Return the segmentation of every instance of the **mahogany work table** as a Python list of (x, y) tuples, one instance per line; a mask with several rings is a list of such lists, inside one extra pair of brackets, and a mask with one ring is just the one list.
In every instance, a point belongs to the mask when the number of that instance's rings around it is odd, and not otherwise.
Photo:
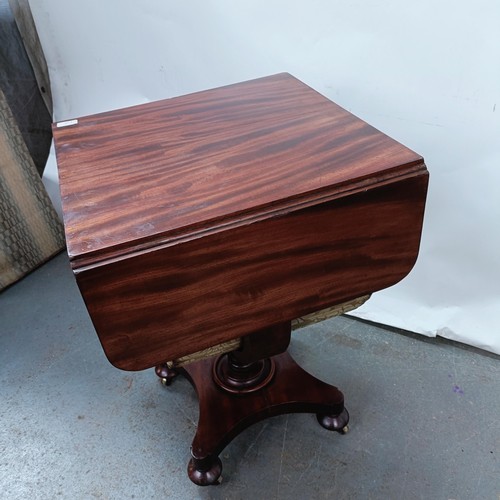
[[(188, 468), (189, 478), (201, 485), (217, 483), (221, 472), (220, 451), (242, 430), (258, 420), (287, 412), (313, 412), (325, 428), (342, 432), (349, 420), (341, 391), (305, 373), (288, 354), (291, 320), (371, 293), (399, 282), (411, 270), (418, 253), (429, 173), (421, 157), (343, 109), (286, 73), (233, 85), (53, 124), (68, 252), (75, 277), (109, 362), (123, 370), (140, 370), (155, 366), (157, 374), (168, 384), (177, 373), (183, 373), (195, 386), (200, 402), (199, 423)], [(166, 362), (239, 338), (238, 348), (229, 353), (197, 361), (179, 369)]]

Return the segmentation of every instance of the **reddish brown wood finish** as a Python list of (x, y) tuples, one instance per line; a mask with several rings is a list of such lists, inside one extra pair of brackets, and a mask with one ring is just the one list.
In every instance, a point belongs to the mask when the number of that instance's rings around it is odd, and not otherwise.
[(336, 387), (322, 382), (305, 371), (286, 352), (272, 357), (272, 361), (276, 367), (276, 373), (272, 380), (265, 388), (258, 391), (236, 396), (222, 390), (214, 384), (208, 375), (211, 371), (214, 359), (207, 359), (191, 364), (180, 370), (191, 382), (197, 392), (199, 400), (199, 418), (196, 435), (193, 440), (191, 451), (192, 457), (188, 469), (188, 474), (192, 481), (200, 485), (215, 484), (222, 469), (222, 465), (218, 456), (227, 444), (250, 425), (270, 417), (290, 413), (316, 413), (319, 421), (323, 426), (326, 418), (335, 423), (329, 429), (340, 431), (348, 424), (349, 416), (344, 407), (344, 396)]
[(320, 205), (192, 240), (76, 271), (79, 285), (106, 353), (113, 364), (123, 369), (139, 369), (154, 365), (166, 359), (173, 359), (268, 326), (293, 319), (330, 305), (360, 296), (396, 283), (409, 272), (417, 255), (426, 183), (424, 175)]
[(265, 78), (171, 99), (81, 118), (77, 125), (54, 129), (69, 255), (81, 265), (116, 255), (128, 254), (135, 249), (154, 246), (180, 236), (193, 236), (201, 231), (232, 222), (241, 223), (243, 218), (262, 215), (264, 209), (275, 210), (306, 199), (351, 190), (354, 184), (366, 179), (371, 186), (375, 179), (405, 173), (411, 165), (422, 165), (421, 157), (347, 112), (288, 74), (282, 74)]
[(287, 413), (316, 413), (318, 422), (327, 429), (345, 433), (349, 419), (349, 414), (344, 406), (344, 395), (335, 387), (318, 380), (297, 365), (286, 350), (290, 342), (291, 326), (290, 322), (245, 336), (240, 349), (221, 356), (195, 362), (174, 371), (164, 364), (156, 367), (156, 373), (165, 385), (169, 385), (178, 374), (182, 374), (188, 378), (196, 390), (199, 400), (199, 418), (196, 432), (191, 448), (192, 457), (188, 466), (188, 477), (199, 486), (218, 484), (223, 465), (218, 455), (230, 441), (249, 426), (263, 419)]
[(80, 119), (77, 125), (54, 129), (69, 255), (84, 299), (109, 360), (118, 367), (131, 370), (146, 368), (199, 350), (392, 285), (404, 277), (412, 267), (418, 252), (427, 184), (427, 172), (422, 158), (321, 96), (291, 76), (285, 74)]

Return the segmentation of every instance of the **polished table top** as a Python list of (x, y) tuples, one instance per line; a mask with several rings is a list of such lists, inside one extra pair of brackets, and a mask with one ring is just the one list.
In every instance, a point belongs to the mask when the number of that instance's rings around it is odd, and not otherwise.
[(89, 259), (119, 254), (180, 235), (189, 234), (269, 210), (278, 210), (281, 206), (349, 189), (365, 180), (372, 185), (374, 177), (399, 175), (422, 163), (421, 157), (338, 106), (287, 73), (189, 95), (80, 118), (77, 124), (54, 129), (68, 247), (72, 259)]
[(428, 174), (420, 156), (333, 103), (287, 73), (68, 121), (53, 125), (68, 250), (80, 289), (109, 360), (124, 369), (141, 369), (297, 316), (392, 285), (409, 272), (418, 252)]

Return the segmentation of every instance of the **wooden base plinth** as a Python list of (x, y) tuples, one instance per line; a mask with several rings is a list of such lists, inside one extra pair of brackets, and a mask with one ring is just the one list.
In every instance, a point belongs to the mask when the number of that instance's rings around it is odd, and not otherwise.
[[(192, 457), (188, 466), (188, 475), (193, 482), (199, 485), (219, 484), (222, 466), (219, 455), (226, 445), (247, 427), (266, 418), (288, 413), (316, 413), (318, 421), (325, 429), (346, 432), (349, 416), (344, 406), (344, 396), (338, 389), (315, 378), (300, 367), (287, 352), (270, 357), (266, 364), (269, 370), (267, 376), (257, 377), (258, 381), (238, 391), (234, 389), (234, 384), (230, 384), (226, 389), (219, 378), (228, 372), (227, 367), (231, 363), (222, 357), (205, 359), (175, 370), (169, 369), (162, 365), (155, 371), (168, 385), (177, 373), (187, 377), (197, 392), (199, 400), (199, 423), (191, 448)], [(254, 378), (256, 371), (248, 370)]]

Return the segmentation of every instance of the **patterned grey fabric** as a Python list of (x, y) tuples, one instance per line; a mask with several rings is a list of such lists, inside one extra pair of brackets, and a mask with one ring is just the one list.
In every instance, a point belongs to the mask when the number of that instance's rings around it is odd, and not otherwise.
[(0, 290), (11, 284), (50, 258), (64, 247), (64, 234), (62, 225), (52, 205), (4, 95), (0, 88)]
[[(42, 175), (48, 156), (52, 138), (51, 129), (51, 115), (47, 109), (41, 93), (43, 91), (48, 94), (50, 90), (46, 84), (39, 87), (31, 64), (11, 9), (7, 0), (0, 0), (0, 88), (3, 92), (29, 151), (40, 175)], [(23, 21), (30, 15), (28, 4), (23, 11), (20, 7), (17, 11), (19, 16), (24, 13)], [(37, 33), (30, 32), (23, 34), (25, 40), (30, 41)], [(40, 48), (39, 58), (44, 59)]]

